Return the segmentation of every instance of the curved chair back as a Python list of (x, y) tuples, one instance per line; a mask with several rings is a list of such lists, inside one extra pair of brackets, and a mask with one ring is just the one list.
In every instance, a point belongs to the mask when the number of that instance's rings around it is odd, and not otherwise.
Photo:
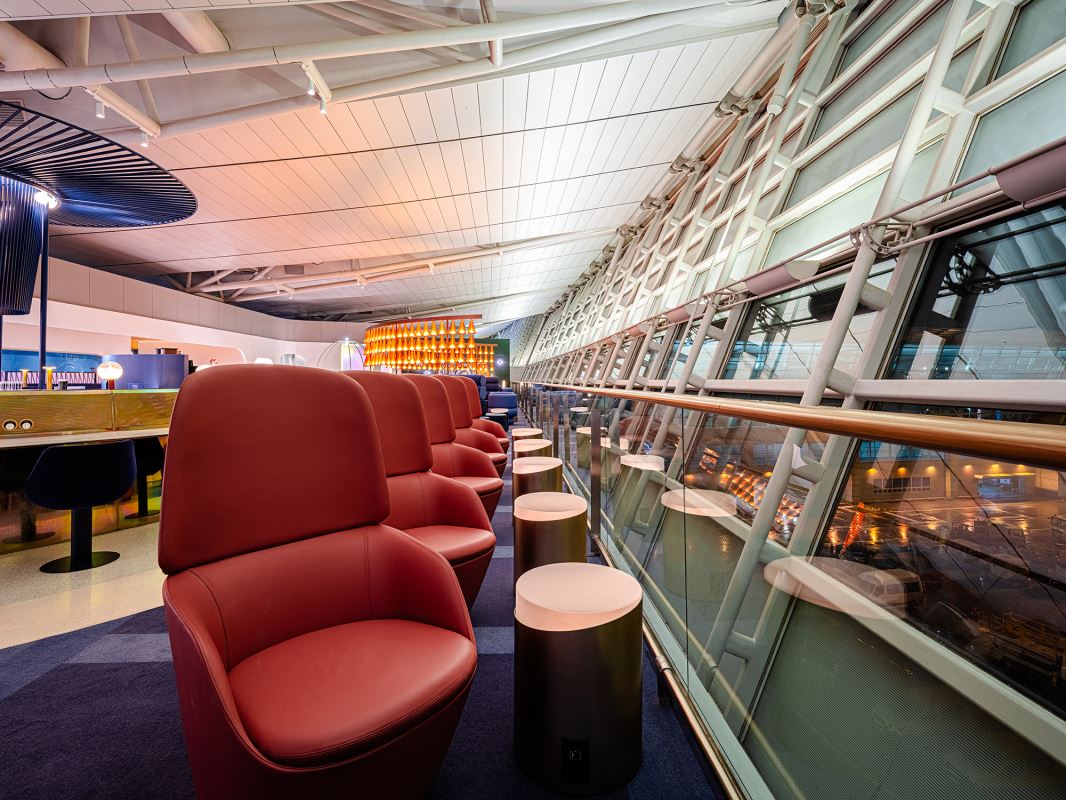
[(399, 375), (366, 371), (355, 371), (343, 373), (357, 382), (366, 392), (373, 407), (381, 439), (386, 475), (390, 477), (431, 470), (433, 458), (426, 418), (419, 392), (411, 381)]
[(410, 375), (405, 377), (414, 384), (419, 393), (426, 419), (431, 444), (435, 445), (454, 442), (456, 429), (454, 424), (447, 392), (443, 383), (432, 376), (424, 375)]
[(478, 392), (478, 385), (470, 379), (461, 379), (464, 385), (464, 389), (466, 393), (469, 412), (473, 419), (479, 418), (482, 414), (481, 398)]
[(465, 386), (470, 382), (458, 377), (446, 375), (433, 376), (444, 385), (447, 395), (453, 423), (457, 430), (471, 427), (473, 419), (470, 409)]
[(313, 368), (277, 365), (229, 365), (193, 374), (184, 382), (173, 411), (164, 482), (159, 544), (159, 565), (167, 574), (253, 551), (380, 522), (389, 515), (389, 499), (377, 429), (370, 402), (360, 385), (341, 374)]
[(33, 503), (49, 509), (66, 510), (89, 508), (115, 501), (124, 495), (136, 479), (136, 464), (132, 440), (51, 446), (44, 450), (26, 480), (24, 493)]

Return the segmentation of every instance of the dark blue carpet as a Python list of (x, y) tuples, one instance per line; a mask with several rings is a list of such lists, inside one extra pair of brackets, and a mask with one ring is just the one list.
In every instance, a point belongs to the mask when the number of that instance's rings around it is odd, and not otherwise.
[[(184, 744), (162, 608), (154, 609), (123, 619), (0, 651), (0, 797), (24, 800), (78, 800), (132, 798), (168, 800), (194, 797)], [(556, 797), (524, 778), (511, 757), (513, 670), (513, 616), (512, 559), (494, 558), (472, 613), (479, 649), (478, 671), (459, 726), (432, 793), (432, 798), (505, 798), (517, 800)], [(644, 756), (640, 771), (627, 788), (605, 797), (671, 800), (721, 797), (673, 710), (657, 701), (653, 665), (646, 659), (644, 677)], [(500, 548), (513, 546), (509, 473), (494, 523)]]

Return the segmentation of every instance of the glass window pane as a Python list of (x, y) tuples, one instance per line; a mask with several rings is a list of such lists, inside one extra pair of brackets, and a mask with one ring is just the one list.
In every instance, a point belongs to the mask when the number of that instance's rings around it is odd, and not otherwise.
[[(688, 361), (690, 352), (700, 325), (700, 321), (695, 321), (689, 327), (685, 334), (675, 346), (679, 351), (673, 362), (669, 379), (674, 380), (680, 378)], [(708, 336), (704, 341), (690, 374), (693, 378), (704, 379), (719, 340)], [(726, 318), (724, 315), (712, 321), (711, 325), (719, 330), (724, 328)]]
[[(887, 176), (886, 171), (849, 190), (840, 196), (822, 204), (805, 216), (777, 231), (766, 256), (765, 265), (773, 264), (835, 235), (842, 234), (853, 226), (870, 219)], [(933, 166), (940, 145), (938, 141), (923, 149), (915, 158), (907, 177), (902, 194), (906, 197), (920, 197)], [(809, 257), (818, 257), (816, 253)]]
[(1064, 8), (1061, 0), (1030, 0), (1020, 11), (1011, 34), (1002, 60), (997, 72), (997, 77), (1003, 75), (1052, 45), (1062, 37), (1064, 29)]
[(982, 116), (979, 121), (958, 179), (965, 179), (1062, 136), (1066, 128), (1066, 103), (1061, 101), (1066, 94), (1066, 72), (1062, 72)]
[[(725, 371), (725, 378), (752, 379), (807, 379), (820, 350), (847, 276), (840, 274), (763, 300), (752, 303)], [(849, 325), (849, 331), (836, 363), (837, 368), (846, 371), (856, 369), (876, 317), (872, 310), (861, 308)], [(891, 261), (876, 267), (870, 282), (883, 288), (887, 286), (892, 266)]]
[(891, 378), (973, 380), (1014, 379), (1040, 380), (1066, 378), (1066, 207), (1057, 206), (942, 241), (934, 252), (925, 283), (890, 370)]
[[(815, 129), (815, 138), (846, 118), (871, 96), (888, 84), (904, 70), (922, 57), (935, 47), (946, 19), (949, 4), (945, 4), (923, 21), (901, 41), (897, 43), (865, 72), (833, 98), (822, 111)], [(849, 49), (849, 54), (857, 49), (854, 43)], [(908, 5), (905, 3), (895, 3), (891, 5)]]

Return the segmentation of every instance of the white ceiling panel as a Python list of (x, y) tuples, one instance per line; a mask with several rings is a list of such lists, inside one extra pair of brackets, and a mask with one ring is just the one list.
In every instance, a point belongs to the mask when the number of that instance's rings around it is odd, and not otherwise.
[[(770, 22), (750, 32), (710, 39), (708, 28), (678, 28), (620, 46), (609, 56), (509, 69), (505, 50), (503, 74), (347, 103), (331, 103), (325, 116), (313, 108), (250, 118), (155, 140), (146, 153), (186, 182), (199, 199), (197, 214), (182, 223), (151, 229), (53, 230), (52, 248), (55, 255), (114, 272), (190, 285), (209, 279), (216, 271), (235, 270), (224, 282), (375, 268), (384, 262), (431, 260), (469, 248), (510, 246), (537, 237), (595, 232), (596, 236), (435, 267), (432, 274), (280, 295), (254, 287), (223, 298), (284, 315), (358, 314), (435, 306), (459, 307), (490, 318), (509, 319), (540, 312), (599, 255), (611, 229), (628, 221), (772, 32)], [(301, 93), (307, 84), (296, 64), (236, 72), (151, 80), (163, 123)], [(340, 37), (373, 32), (285, 3), (211, 13), (235, 48)], [(196, 0), (0, 0), (0, 16), (34, 18), (210, 6)], [(447, 63), (456, 53), (414, 51), (319, 63), (330, 85)], [(180, 54), (190, 49), (158, 15), (131, 17), (143, 58)], [(19, 96), (26, 104), (110, 133), (117, 123), (112, 113), (103, 124), (92, 118), (92, 99), (77, 90), (57, 103), (30, 92)], [(93, 23), (90, 62), (121, 61), (125, 55), (113, 20)], [(500, 19), (598, 4), (585, 1), (495, 0)], [(69, 19), (20, 23), (21, 29), (58, 52), (71, 40)], [(476, 0), (449, 7), (408, 0), (408, 5), (475, 22), (479, 13)], [(459, 58), (484, 58), (483, 44), (460, 47)], [(118, 83), (116, 90), (136, 104), (136, 86)], [(419, 23), (385, 15), (397, 28), (416, 29)], [(516, 48), (547, 39), (520, 40)]]

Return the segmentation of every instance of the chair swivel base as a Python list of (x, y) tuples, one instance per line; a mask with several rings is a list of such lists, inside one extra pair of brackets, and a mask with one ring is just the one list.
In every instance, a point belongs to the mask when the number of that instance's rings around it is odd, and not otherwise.
[(91, 569), (105, 565), (119, 559), (120, 554), (112, 551), (96, 551), (91, 553), (90, 558), (86, 561), (75, 562), (72, 556), (65, 556), (48, 562), (40, 567), (40, 571), (47, 573), (67, 573)]

